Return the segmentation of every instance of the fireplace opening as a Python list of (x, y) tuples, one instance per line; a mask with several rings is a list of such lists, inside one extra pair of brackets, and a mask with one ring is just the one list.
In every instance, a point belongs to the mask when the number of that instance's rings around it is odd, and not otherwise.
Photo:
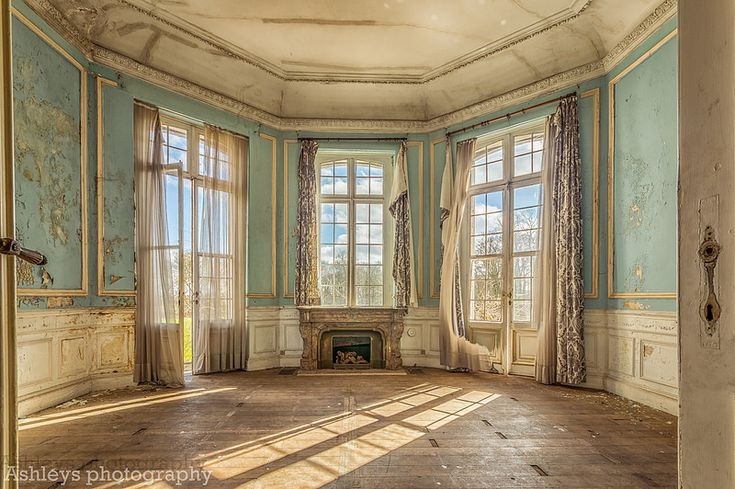
[(385, 368), (383, 341), (381, 332), (370, 330), (331, 330), (323, 333), (321, 337), (320, 348), (319, 368), (342, 369), (358, 369)]
[(353, 367), (354, 368), (369, 368), (371, 357), (371, 336), (332, 336), (332, 350), (333, 364), (335, 368)]

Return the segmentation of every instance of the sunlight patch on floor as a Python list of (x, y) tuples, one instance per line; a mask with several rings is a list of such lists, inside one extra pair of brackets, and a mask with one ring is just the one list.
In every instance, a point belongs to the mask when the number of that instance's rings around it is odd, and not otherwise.
[(159, 404), (229, 391), (238, 390), (234, 387), (207, 390), (202, 389), (189, 390), (172, 394), (166, 394), (158, 396), (153, 396), (97, 406), (47, 415), (43, 416), (24, 419), (19, 421), (19, 431), (82, 419), (104, 414)]

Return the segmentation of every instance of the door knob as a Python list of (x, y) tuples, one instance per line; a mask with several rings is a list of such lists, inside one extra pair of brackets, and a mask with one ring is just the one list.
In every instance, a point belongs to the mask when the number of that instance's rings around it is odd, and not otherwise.
[(35, 265), (44, 265), (48, 263), (47, 258), (39, 252), (22, 247), (17, 240), (10, 238), (0, 238), (0, 254), (13, 255)]

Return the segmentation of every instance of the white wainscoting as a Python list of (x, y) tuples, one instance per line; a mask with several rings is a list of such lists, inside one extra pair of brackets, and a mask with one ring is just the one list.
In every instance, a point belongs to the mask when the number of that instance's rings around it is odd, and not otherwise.
[(605, 390), (675, 415), (678, 413), (678, 325), (676, 313), (635, 311), (587, 310), (585, 314), (585, 344), (588, 374), (587, 386)]
[[(588, 376), (587, 387), (605, 390), (673, 414), (678, 412), (678, 355), (676, 314), (639, 311), (621, 311), (587, 310), (586, 315), (585, 341)], [(291, 306), (281, 307), (251, 307), (248, 311), (250, 357), (247, 370), (299, 366), (302, 349), (297, 308)], [(441, 367), (439, 361), (439, 337), (438, 308), (410, 308), (404, 322), (404, 332), (401, 344), (403, 366)], [(481, 336), (476, 339), (485, 344), (492, 341)], [(531, 358), (532, 344), (525, 355)]]
[[(258, 370), (282, 367), (299, 367), (303, 348), (303, 344), (299, 329), (299, 315), (296, 306), (283, 306), (281, 307), (250, 307), (247, 312), (247, 317), (249, 336), (249, 351), (248, 370)], [(439, 345), (438, 310), (434, 308), (411, 308), (404, 320), (404, 334), (401, 342), (402, 358), (404, 366), (414, 366), (439, 367)]]
[(94, 391), (133, 385), (134, 339), (134, 308), (80, 308), (53, 310), (19, 311), (17, 319), (18, 393), (18, 413), (22, 416), (47, 408), (81, 395)]

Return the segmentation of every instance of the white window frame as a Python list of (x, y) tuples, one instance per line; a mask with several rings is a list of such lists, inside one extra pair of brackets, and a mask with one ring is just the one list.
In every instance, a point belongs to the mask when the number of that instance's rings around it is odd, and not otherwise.
[[(543, 227), (539, 236), (539, 250), (535, 252), (514, 252), (513, 234), (513, 189), (542, 183), (542, 192), (549, 191), (543, 184), (544, 168), (537, 172), (519, 176), (514, 176), (514, 139), (534, 133), (544, 133), (544, 121), (537, 119), (479, 137), (476, 144), (477, 149), (499, 142), (503, 144), (503, 179), (492, 182), (473, 185), (470, 177), (465, 215), (460, 244), (460, 254), (463, 289), (463, 305), (466, 312), (466, 322), (473, 336), (477, 332), (499, 330), (499, 338), (504, 346), (498, 353), (503, 355), (494, 360), (503, 364), (504, 371), (513, 373), (518, 368), (512, 364), (513, 358), (512, 346), (514, 332), (537, 332), (537, 324), (534, 320), (532, 304), (531, 321), (525, 322), (512, 320), (513, 258), (518, 256), (535, 255), (540, 261), (541, 253)], [(472, 319), (471, 300), (472, 271), (471, 266), (471, 203), (474, 195), (499, 191), (503, 192), (503, 250), (501, 254), (488, 256), (501, 256), (503, 269), (501, 303), (502, 318), (500, 322), (478, 320)], [(539, 226), (543, 226), (543, 218), (541, 213)], [(541, 267), (537, 266), (535, 271), (536, 277)], [(540, 300), (540, 296), (533, 299)]]
[[(394, 159), (394, 152), (378, 151), (373, 152), (320, 149), (315, 160), (317, 184), (317, 238), (319, 245), (319, 267), (321, 267), (321, 203), (348, 203), (348, 265), (347, 288), (347, 305), (325, 305), (325, 307), (344, 308), (375, 308), (392, 307), (393, 303), (392, 256), (392, 247), (394, 230), (393, 219), (389, 211)], [(357, 305), (356, 301), (355, 276), (355, 206), (359, 203), (383, 203), (383, 303), (378, 305)], [(355, 190), (356, 181), (355, 164), (358, 161), (381, 165), (383, 169), (383, 195), (356, 195)], [(326, 164), (347, 160), (348, 194), (322, 194), (320, 185), (321, 167)], [(321, 291), (321, 282), (319, 287)]]

